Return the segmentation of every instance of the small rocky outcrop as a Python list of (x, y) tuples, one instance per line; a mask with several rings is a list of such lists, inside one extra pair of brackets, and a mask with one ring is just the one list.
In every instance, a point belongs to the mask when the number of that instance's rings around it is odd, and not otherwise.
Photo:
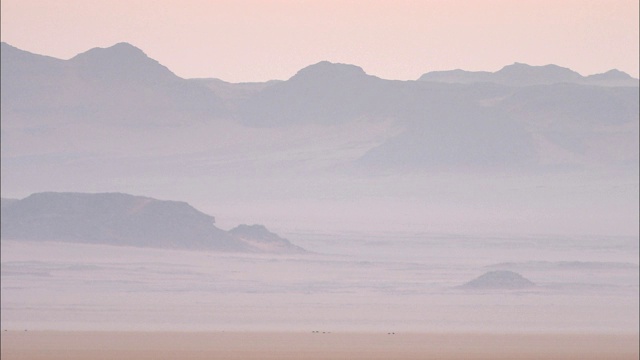
[(251, 225), (242, 224), (231, 230), (228, 232), (237, 239), (245, 243), (250, 247), (259, 249), (267, 252), (290, 253), (300, 253), (305, 252), (305, 250), (292, 244), (287, 240), (274, 233), (270, 232), (265, 226), (257, 224)]
[(479, 290), (502, 289), (508, 290), (511, 289), (524, 289), (534, 287), (537, 285), (516, 272), (504, 270), (497, 270), (495, 271), (490, 271), (460, 286), (460, 288), (465, 289)]

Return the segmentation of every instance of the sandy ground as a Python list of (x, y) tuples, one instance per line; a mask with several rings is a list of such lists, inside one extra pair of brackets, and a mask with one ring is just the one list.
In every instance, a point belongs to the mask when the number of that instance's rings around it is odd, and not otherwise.
[(441, 359), (513, 359), (639, 359), (639, 334), (612, 335), (586, 334), (498, 334), (356, 333), (239, 332), (71, 332), (49, 331), (5, 331), (1, 337), (1, 356), (3, 360), (38, 359), (94, 360), (101, 359), (230, 359), (301, 359)]

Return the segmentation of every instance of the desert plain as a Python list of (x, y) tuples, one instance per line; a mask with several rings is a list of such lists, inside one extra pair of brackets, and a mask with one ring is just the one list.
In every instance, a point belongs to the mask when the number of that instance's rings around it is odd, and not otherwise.
[[(291, 233), (286, 236), (308, 250), (303, 254), (252, 254), (204, 252), (47, 242), (40, 243), (2, 240), (2, 360), (109, 359), (563, 359), (637, 359), (639, 354), (637, 240), (629, 238), (596, 239), (563, 237), (485, 237), (412, 234), (377, 235), (351, 234)], [(461, 285), (494, 269), (515, 271), (536, 285), (520, 289), (465, 288)]]
[(520, 334), (410, 333), (400, 334), (353, 332), (332, 333), (270, 332), (106, 332), (14, 331), (2, 333), (2, 359), (19, 360), (47, 360), (150, 359), (218, 359), (222, 360), (259, 359), (305, 360), (336, 359), (439, 359), (443, 360), (456, 359), (568, 359), (638, 359), (638, 336), (629, 334)]

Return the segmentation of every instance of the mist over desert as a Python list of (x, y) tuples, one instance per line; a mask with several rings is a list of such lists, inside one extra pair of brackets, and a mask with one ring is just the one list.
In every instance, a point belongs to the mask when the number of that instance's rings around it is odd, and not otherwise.
[(638, 77), (638, 1), (363, 1), (73, 1), (3, 0), (1, 4), (0, 211), (0, 330), (2, 359), (595, 359), (637, 359), (640, 354), (640, 81)]
[[(477, 238), (405, 236), (402, 240), (368, 236), (312, 234), (295, 234), (307, 252), (303, 254), (266, 254), (220, 253), (51, 242), (2, 241), (3, 358), (15, 359), (32, 358), (173, 358), (177, 357), (233, 359), (269, 358), (348, 359), (368, 358), (529, 359), (551, 357), (561, 359), (635, 358), (638, 353), (638, 272), (633, 239), (609, 238), (612, 246), (593, 248), (580, 239), (535, 239), (484, 239), (480, 246)], [(486, 286), (462, 286), (483, 274), (499, 272), (492, 269), (511, 269), (523, 274), (536, 285), (517, 288), (495, 276)]]

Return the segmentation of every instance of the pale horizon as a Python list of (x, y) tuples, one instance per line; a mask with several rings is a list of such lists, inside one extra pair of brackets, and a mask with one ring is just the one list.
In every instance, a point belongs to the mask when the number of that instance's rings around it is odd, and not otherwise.
[(218, 78), (231, 82), (255, 82), (287, 79), (306, 66), (322, 61), (359, 65), (368, 74), (391, 80), (415, 80), (426, 72), (459, 69), (471, 71), (495, 71), (516, 62), (537, 66), (552, 64), (569, 68), (585, 76), (618, 69), (638, 79), (639, 56), (638, 3), (634, 1), (570, 1), (556, 2), (534, 1), (426, 1), (422, 2), (354, 1), (221, 1), (211, 2), (194, 0), (183, 2), (142, 0), (132, 3), (121, 1), (75, 1), (53, 2), (7, 0), (2, 2), (2, 41), (27, 51), (65, 60), (95, 47), (108, 47), (120, 42), (131, 43), (182, 78)]

